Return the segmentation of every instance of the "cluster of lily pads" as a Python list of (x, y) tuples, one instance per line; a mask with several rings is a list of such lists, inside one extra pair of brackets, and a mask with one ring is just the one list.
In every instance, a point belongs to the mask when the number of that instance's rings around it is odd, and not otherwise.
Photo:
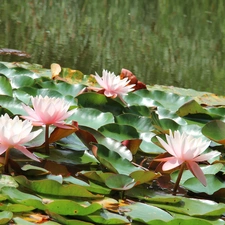
[(126, 70), (122, 70), (120, 78), (109, 72), (103, 70), (103, 76), (95, 75), (85, 75), (79, 71), (53, 65), (52, 69), (44, 69), (39, 65), (24, 63), (14, 63), (0, 62), (0, 119), (1, 123), (0, 144), (2, 172), (0, 180), (0, 224), (78, 224), (82, 225), (103, 224), (132, 224), (136, 225), (153, 224), (204, 224), (224, 224), (225, 203), (224, 162), (223, 158), (225, 138), (225, 98), (209, 93), (172, 87), (143, 85), (133, 74)]

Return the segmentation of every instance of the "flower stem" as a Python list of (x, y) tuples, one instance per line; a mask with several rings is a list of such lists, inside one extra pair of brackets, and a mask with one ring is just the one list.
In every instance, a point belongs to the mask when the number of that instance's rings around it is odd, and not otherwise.
[(185, 163), (184, 162), (181, 166), (177, 179), (173, 190), (173, 195), (176, 195), (177, 190), (179, 186), (180, 181), (185, 167)]
[(45, 130), (45, 152), (48, 156), (50, 154), (49, 145), (49, 125), (46, 125)]
[(5, 153), (5, 157), (4, 166), (4, 172), (7, 173), (9, 172), (8, 162), (9, 158), (9, 155), (10, 149), (7, 149)]

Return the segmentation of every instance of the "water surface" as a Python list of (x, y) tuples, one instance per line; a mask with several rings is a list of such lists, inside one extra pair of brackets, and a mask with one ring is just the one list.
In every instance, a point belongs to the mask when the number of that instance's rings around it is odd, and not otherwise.
[(214, 1), (208, 0), (88, 0), (0, 0), (0, 48), (9, 48), (22, 50), (32, 55), (30, 59), (12, 56), (0, 56), (0, 61), (26, 61), (41, 64), (48, 69), (52, 62), (58, 63), (62, 66), (80, 70), (86, 74), (98, 72), (100, 75), (103, 68), (119, 74), (122, 67), (132, 71), (141, 80), (149, 84), (155, 84), (170, 85), (224, 94), (225, 52), (225, 1), (221, 0)]

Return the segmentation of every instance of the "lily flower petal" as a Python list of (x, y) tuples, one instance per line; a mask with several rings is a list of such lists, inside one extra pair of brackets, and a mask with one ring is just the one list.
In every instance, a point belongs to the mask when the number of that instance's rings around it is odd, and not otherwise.
[(31, 121), (34, 126), (51, 125), (62, 126), (65, 124), (64, 120), (71, 116), (74, 111), (75, 110), (68, 111), (70, 106), (70, 105), (63, 100), (63, 99), (59, 98), (44, 96), (46, 97), (39, 96), (35, 96), (37, 97), (31, 97), (31, 100), (33, 105), (33, 109), (28, 106), (24, 105), (23, 106), (24, 110), (27, 112), (28, 116), (21, 116), (21, 118), (26, 119)]
[(212, 159), (220, 155), (221, 153), (217, 151), (214, 151), (207, 153), (197, 156), (195, 159), (196, 162), (205, 161)]
[(0, 118), (0, 154), (3, 154), (7, 149), (11, 148), (15, 148), (19, 150), (24, 154), (30, 158), (34, 160), (39, 161), (33, 154), (26, 149), (23, 145), (24, 144), (29, 141), (36, 137), (36, 136), (40, 134), (41, 130), (38, 130), (34, 132), (31, 132), (32, 128), (33, 128), (32, 123), (26, 120), (23, 121), (19, 119), (18, 115), (12, 119), (10, 118), (8, 114), (3, 115)]
[(178, 159), (174, 157), (168, 157), (171, 159), (169, 159), (163, 164), (162, 169), (165, 171), (167, 171), (175, 168), (181, 165), (184, 161), (180, 159)]
[(128, 78), (125, 78), (121, 79), (119, 75), (117, 76), (112, 72), (113, 73), (106, 71), (108, 70), (103, 70), (102, 77), (100, 77), (96, 72), (95, 78), (98, 83), (104, 90), (104, 94), (105, 96), (114, 98), (118, 96), (121, 96), (129, 94), (127, 93), (133, 91), (134, 89), (135, 84), (130, 84), (129, 86), (129, 82), (130, 82)]
[(205, 176), (200, 167), (196, 162), (192, 161), (188, 162), (186, 164), (188, 168), (197, 179), (205, 186), (207, 185), (206, 179)]
[(167, 143), (162, 138), (158, 137), (157, 138), (166, 151), (174, 157), (170, 157), (159, 159), (159, 158), (154, 161), (160, 161), (164, 162), (162, 169), (166, 171), (177, 167), (184, 163), (186, 164), (188, 168), (199, 181), (204, 185), (206, 185), (206, 180), (204, 175), (199, 165), (195, 162), (200, 162), (209, 160), (220, 155), (220, 152), (212, 151), (208, 153), (202, 154), (205, 150), (209, 147), (210, 141), (207, 141), (200, 138), (196, 138), (186, 133), (180, 133), (180, 131), (175, 131), (176, 132), (172, 133), (171, 129), (166, 137)]
[(34, 155), (34, 154), (28, 151), (26, 147), (20, 145), (16, 145), (15, 148), (19, 150), (25, 155), (30, 158), (36, 161), (40, 162), (40, 160), (35, 156)]

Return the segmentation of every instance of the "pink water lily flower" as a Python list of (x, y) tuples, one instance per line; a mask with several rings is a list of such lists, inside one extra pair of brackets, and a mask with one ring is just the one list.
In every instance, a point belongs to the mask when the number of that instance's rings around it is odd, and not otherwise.
[(121, 79), (119, 75), (117, 76), (112, 72), (108, 72), (107, 70), (103, 70), (102, 77), (100, 77), (96, 72), (96, 74), (95, 78), (98, 83), (104, 90), (104, 94), (105, 96), (114, 98), (118, 96), (120, 97), (124, 95), (127, 95), (127, 93), (133, 91), (134, 89), (135, 84), (133, 84), (129, 85), (129, 80), (127, 77), (122, 79)]
[(21, 118), (27, 119), (31, 121), (34, 126), (51, 125), (55, 125), (53, 126), (64, 128), (68, 128), (65, 124), (64, 120), (71, 116), (73, 112), (73, 110), (72, 110), (68, 112), (70, 105), (60, 98), (51, 97), (45, 96), (46, 97), (39, 96), (35, 96), (37, 97), (31, 97), (31, 99), (33, 106), (33, 110), (30, 106), (23, 105), (23, 107), (28, 114), (28, 116), (21, 116)]
[(10, 118), (8, 114), (3, 115), (0, 118), (0, 154), (2, 154), (6, 151), (5, 162), (6, 167), (8, 162), (9, 151), (12, 147), (20, 151), (25, 155), (30, 158), (34, 160), (39, 161), (39, 159), (37, 158), (30, 152), (26, 149), (28, 148), (22, 145), (28, 142), (37, 136), (42, 132), (42, 130), (38, 130), (33, 132), (31, 132), (32, 128), (33, 128), (32, 123), (27, 120), (21, 121), (23, 120), (20, 120), (18, 116), (17, 116), (12, 119)]
[(60, 98), (51, 97), (45, 96), (46, 97), (39, 96), (35, 96), (37, 97), (31, 97), (31, 99), (33, 106), (33, 110), (30, 106), (23, 105), (23, 107), (28, 114), (28, 116), (21, 116), (21, 118), (27, 119), (31, 121), (34, 126), (40, 126), (45, 125), (45, 148), (46, 154), (49, 154), (49, 127), (50, 125), (54, 125), (54, 126), (66, 129), (71, 129), (71, 126), (67, 125), (66, 125), (64, 120), (71, 116), (74, 111), (75, 110), (68, 111), (70, 106), (70, 105)]
[(212, 151), (208, 153), (202, 154), (205, 150), (209, 147), (210, 141), (206, 141), (201, 138), (196, 138), (184, 132), (182, 134), (178, 131), (174, 131), (174, 135), (170, 129), (169, 134), (170, 135), (166, 135), (166, 142), (158, 136), (157, 138), (166, 151), (173, 156), (165, 158), (160, 159), (156, 159), (156, 161), (161, 161), (165, 162), (163, 165), (162, 170), (167, 171), (175, 168), (181, 165), (186, 164), (187, 167), (198, 180), (206, 187), (206, 179), (204, 174), (197, 162), (206, 161), (220, 155), (220, 153), (216, 151)]

